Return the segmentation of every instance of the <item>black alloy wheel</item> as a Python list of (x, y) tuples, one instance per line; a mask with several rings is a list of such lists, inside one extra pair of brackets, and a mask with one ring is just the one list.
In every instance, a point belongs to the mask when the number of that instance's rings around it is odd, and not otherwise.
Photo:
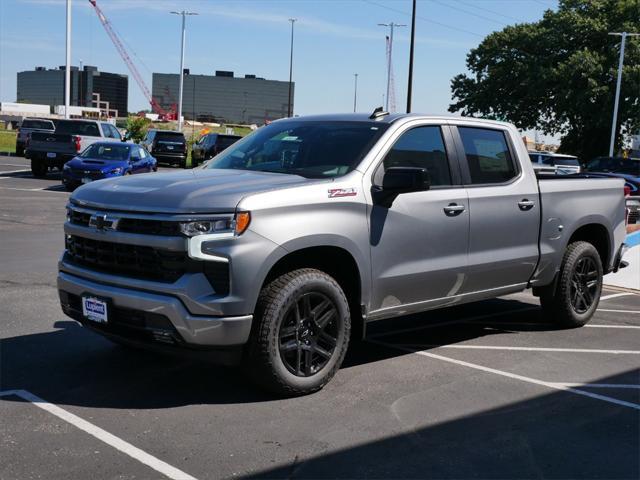
[(302, 377), (308, 377), (316, 374), (325, 367), (334, 354), (336, 347), (338, 335), (338, 312), (334, 303), (325, 295), (319, 292), (308, 292), (299, 296), (285, 314), (279, 333), (279, 350), (281, 358), (285, 366), (292, 374)]
[(575, 312), (579, 314), (583, 314), (587, 312), (594, 303), (598, 289), (598, 270), (594, 260), (590, 257), (581, 257), (575, 265), (571, 279), (570, 292), (571, 305)]

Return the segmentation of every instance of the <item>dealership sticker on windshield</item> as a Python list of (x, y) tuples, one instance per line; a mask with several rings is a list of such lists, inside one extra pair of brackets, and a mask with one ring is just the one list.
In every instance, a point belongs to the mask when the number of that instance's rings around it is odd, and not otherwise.
[(331, 198), (345, 197), (356, 196), (357, 192), (355, 188), (340, 188), (338, 189), (329, 189), (328, 192), (328, 197)]
[(94, 321), (100, 323), (107, 323), (107, 303), (94, 297), (82, 297), (82, 303), (83, 315), (89, 320)]

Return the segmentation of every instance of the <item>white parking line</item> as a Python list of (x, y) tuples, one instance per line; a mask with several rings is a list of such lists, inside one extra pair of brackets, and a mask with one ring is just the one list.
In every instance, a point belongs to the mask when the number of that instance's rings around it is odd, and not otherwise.
[(25, 167), (25, 165), (23, 164), (14, 164), (4, 163), (0, 163), (0, 166), (4, 166), (21, 167)]
[(640, 314), (640, 311), (626, 310), (606, 309), (602, 309), (598, 308), (598, 311), (616, 313), (623, 313)]
[(483, 345), (452, 345), (448, 344), (444, 345), (440, 344), (424, 344), (399, 344), (400, 346), (407, 347), (411, 347), (416, 346), (422, 348), (435, 348), (458, 349), (494, 350), (515, 351), (529, 351), (552, 352), (582, 353), (614, 354), (619, 355), (640, 355), (640, 351), (630, 350), (616, 350), (594, 349), (564, 348), (540, 347), (525, 347), (505, 346)]
[(619, 293), (602, 296), (600, 298), (601, 301), (626, 296), (636, 295), (634, 293), (626, 292), (621, 292), (623, 293)]
[(418, 351), (411, 349), (400, 347), (389, 343), (372, 340), (370, 342), (386, 347), (401, 350), (410, 353), (435, 359), (463, 366), (488, 373), (490, 373), (532, 384), (543, 386), (553, 389), (567, 392), (627, 407), (638, 410), (640, 410), (640, 404), (629, 402), (583, 390), (555, 383), (548, 382), (508, 372), (487, 367), (481, 365), (463, 361), (440, 355), (424, 351)]
[(598, 324), (592, 325), (588, 324), (583, 327), (590, 328), (600, 328), (621, 329), (640, 329), (640, 326), (632, 325), (602, 325)]
[(70, 192), (59, 190), (50, 190), (49, 187), (37, 188), (28, 188), (6, 187), (0, 187), (0, 190), (5, 190), (22, 191), (33, 192), (58, 193), (69, 194)]
[(118, 450), (146, 465), (169, 478), (175, 480), (196, 480), (194, 477), (166, 463), (93, 424), (25, 390), (12, 390), (0, 392), (0, 397), (5, 396), (17, 396), (50, 413), (82, 430)]
[(569, 387), (581, 387), (594, 388), (617, 389), (640, 389), (640, 385), (634, 384), (602, 384), (580, 383), (554, 382), (551, 382), (557, 385)]

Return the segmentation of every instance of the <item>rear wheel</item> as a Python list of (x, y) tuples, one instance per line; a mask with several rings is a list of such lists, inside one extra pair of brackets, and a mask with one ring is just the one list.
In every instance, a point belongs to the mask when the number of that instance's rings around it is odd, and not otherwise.
[(281, 395), (293, 396), (315, 392), (328, 383), (338, 370), (345, 356), (350, 336), (350, 318), (348, 302), (341, 288), (335, 280), (325, 273), (314, 269), (300, 269), (285, 274), (274, 280), (261, 291), (256, 312), (256, 316), (245, 362), (246, 369), (255, 382), (267, 389)]
[(31, 169), (33, 176), (39, 178), (43, 178), (47, 176), (48, 170), (48, 165), (44, 161), (37, 159), (31, 159)]
[(24, 147), (20, 146), (16, 146), (16, 156), (24, 156)]
[(582, 241), (569, 244), (564, 256), (556, 285), (545, 287), (541, 290), (540, 300), (544, 312), (550, 315), (551, 319), (560, 326), (572, 328), (585, 325), (592, 317), (598, 306), (602, 289), (603, 277), (602, 263), (598, 252), (592, 244)]

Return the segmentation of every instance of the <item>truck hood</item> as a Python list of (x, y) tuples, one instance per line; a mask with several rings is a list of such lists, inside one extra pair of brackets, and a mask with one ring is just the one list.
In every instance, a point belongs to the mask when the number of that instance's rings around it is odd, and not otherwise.
[(116, 210), (158, 213), (209, 213), (230, 212), (234, 210), (241, 199), (247, 195), (316, 181), (295, 175), (237, 170), (213, 169), (195, 169), (164, 173), (152, 173), (101, 180), (87, 184), (76, 190), (71, 197), (71, 202), (83, 206)]

